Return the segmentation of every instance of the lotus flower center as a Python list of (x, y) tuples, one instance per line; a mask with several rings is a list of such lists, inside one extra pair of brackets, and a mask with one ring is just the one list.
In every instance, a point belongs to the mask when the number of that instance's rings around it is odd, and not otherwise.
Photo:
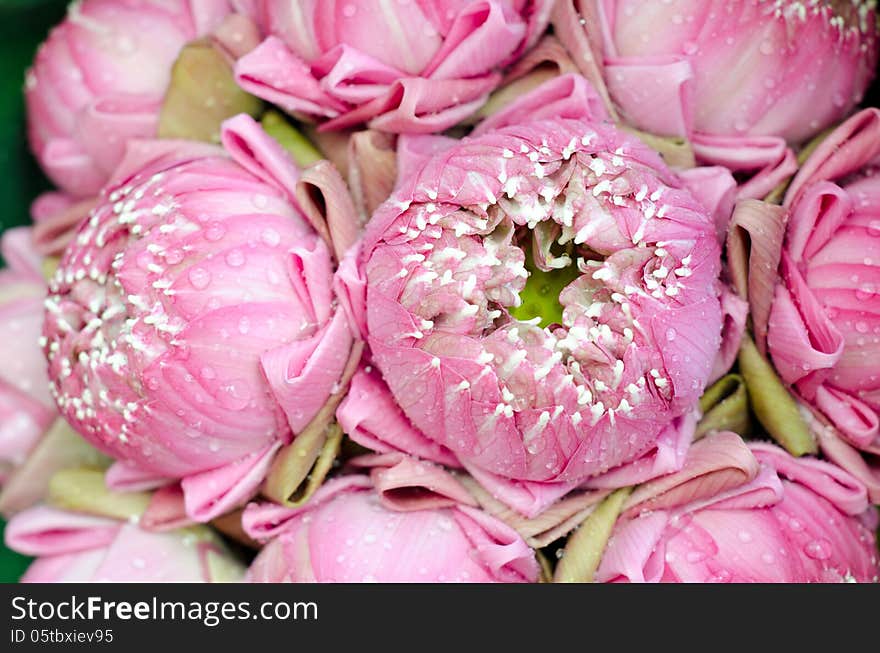
[(568, 285), (579, 277), (581, 273), (573, 263), (573, 248), (570, 243), (565, 252), (561, 253), (553, 252), (554, 260), (564, 262), (561, 266), (545, 270), (538, 264), (533, 254), (531, 245), (524, 247), (525, 255), (525, 268), (529, 275), (524, 288), (519, 294), (521, 304), (508, 309), (512, 317), (521, 322), (531, 322), (539, 319), (538, 326), (544, 328), (554, 324), (563, 324), (563, 306), (559, 300), (559, 295)]

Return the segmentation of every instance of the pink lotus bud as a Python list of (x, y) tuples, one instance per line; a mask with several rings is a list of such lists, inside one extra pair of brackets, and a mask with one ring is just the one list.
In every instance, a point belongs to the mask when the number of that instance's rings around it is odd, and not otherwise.
[(240, 85), (247, 91), (292, 112), (308, 115), (324, 121), (324, 129), (339, 129), (365, 123), (378, 130), (394, 132), (440, 132), (476, 112), (500, 81), (499, 69), (515, 60), (536, 41), (547, 25), (552, 4), (549, 0), (454, 0), (450, 2), (424, 2), (390, 5), (374, 0), (353, 0), (343, 5), (314, 1), (281, 4), (270, 0), (240, 0), (234, 3), (240, 12), (252, 18), (266, 37), (261, 45), (238, 61), (235, 72)]
[(361, 259), (366, 289), (366, 330), (374, 362), (409, 421), (430, 440), (448, 448), (471, 473), (476, 468), (505, 479), (576, 484), (649, 452), (673, 421), (690, 411), (705, 385), (720, 343), (721, 313), (716, 284), (720, 265), (714, 218), (649, 148), (609, 126), (568, 119), (509, 126), (462, 141), (439, 153), (403, 181), (398, 191), (373, 217), (362, 243)]
[(247, 575), (249, 582), (536, 582), (538, 575), (538, 565), (533, 552), (512, 528), (476, 508), (447, 500), (445, 506), (401, 511), (388, 507), (380, 494), (375, 493), (368, 476), (346, 476), (326, 483), (303, 508), (289, 509), (272, 504), (252, 504), (245, 510), (243, 521), (248, 535), (268, 542), (252, 564)]
[(16, 516), (7, 524), (5, 532), (6, 545), (15, 551), (37, 557), (21, 578), (21, 582), (55, 583), (64, 582), (239, 582), (246, 570), (210, 530), (202, 526), (166, 533), (156, 533), (143, 530), (134, 522), (121, 522), (113, 519), (70, 512), (44, 506), (38, 506)]
[(877, 60), (877, 23), (873, 0), (846, 2), (778, 2), (743, 0), (644, 2), (633, 0), (560, 0), (555, 9), (554, 24), (558, 35), (588, 76), (607, 87), (607, 92), (626, 122), (651, 133), (689, 137), (699, 158), (752, 174), (763, 170), (744, 191), (750, 197), (762, 196), (795, 170), (794, 158), (784, 145), (801, 143), (847, 115), (861, 99), (873, 75)]
[[(785, 198), (790, 214), (769, 213), (760, 226), (779, 266), (778, 278), (775, 269), (752, 271), (752, 277), (760, 281), (750, 299), (753, 306), (770, 307), (757, 313), (756, 334), (766, 333), (766, 348), (779, 375), (816, 412), (818, 436), (828, 455), (867, 484), (872, 499), (880, 502), (880, 472), (875, 461), (880, 452), (880, 268), (880, 179), (876, 167), (880, 160), (880, 110), (867, 109), (844, 123), (810, 156)], [(846, 451), (847, 445), (865, 453), (865, 461)]]
[(38, 52), (26, 79), (26, 93), (31, 147), (48, 176), (61, 188), (76, 197), (95, 195), (122, 158), (126, 141), (132, 138), (155, 137), (161, 104), (169, 81), (172, 66), (181, 49), (187, 42), (210, 33), (230, 11), (228, 0), (174, 0), (160, 4), (143, 0), (85, 0), (71, 4), (67, 18), (53, 30)]
[[(125, 477), (182, 479), (188, 514), (198, 520), (208, 520), (252, 496), (263, 479), (277, 449), (306, 428), (337, 389), (352, 348), (352, 336), (343, 312), (337, 312), (331, 287), (336, 249), (352, 235), (345, 230), (355, 223), (351, 201), (337, 193), (327, 195), (328, 219), (294, 199), (301, 175), (284, 151), (246, 115), (225, 122), (222, 135), (224, 149), (198, 143), (159, 141), (137, 143), (103, 192), (100, 202), (68, 248), (50, 285), (45, 332), (50, 373), (58, 409), (87, 440), (127, 465)], [(323, 166), (304, 173), (317, 184)]]
[(876, 511), (868, 505), (865, 487), (851, 475), (830, 463), (809, 458), (795, 458), (774, 446), (761, 443), (746, 445), (732, 433), (722, 433), (695, 444), (682, 471), (644, 485), (634, 492), (606, 548), (595, 579), (604, 582), (877, 582), (880, 571), (874, 533), (877, 522)]

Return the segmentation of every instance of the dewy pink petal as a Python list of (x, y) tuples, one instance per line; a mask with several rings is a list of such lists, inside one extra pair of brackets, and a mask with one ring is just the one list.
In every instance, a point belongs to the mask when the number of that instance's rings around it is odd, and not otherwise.
[[(558, 119), (512, 126), (469, 139), (432, 157), (418, 172), (403, 179), (397, 193), (373, 216), (360, 251), (365, 271), (368, 339), (375, 363), (408, 419), (431, 439), (451, 450), (463, 463), (509, 479), (548, 482), (580, 481), (645, 454), (669, 422), (688, 410), (704, 386), (720, 341), (721, 315), (715, 283), (719, 272), (719, 248), (712, 217), (650, 150), (610, 126)], [(562, 324), (545, 329), (511, 317), (528, 276), (523, 253), (513, 235), (548, 228), (554, 240), (581, 248), (557, 260), (561, 268), (584, 256), (576, 280), (561, 293)]]
[(476, 509), (465, 505), (397, 512), (384, 507), (369, 483), (351, 483), (340, 477), (320, 495), (316, 495), (305, 507), (291, 510), (272, 506), (248, 506), (243, 522), (252, 528), (262, 522), (249, 518), (249, 514), (263, 513), (272, 522), (283, 525), (274, 529), (273, 538), (257, 557), (247, 575), (251, 582), (531, 582), (537, 581), (538, 567), (533, 552), (512, 528)]
[(77, 514), (39, 505), (16, 516), (8, 524), (5, 531), (6, 543), (13, 550), (37, 557), (22, 577), (22, 582), (226, 582), (240, 580), (244, 570), (241, 565), (210, 532), (193, 530), (165, 533), (152, 533), (141, 529), (136, 524), (120, 522), (112, 519)]

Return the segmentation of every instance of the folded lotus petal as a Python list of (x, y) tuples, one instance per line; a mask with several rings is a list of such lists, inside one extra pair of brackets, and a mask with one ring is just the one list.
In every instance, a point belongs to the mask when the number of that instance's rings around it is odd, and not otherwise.
[(142, 468), (130, 461), (118, 460), (109, 467), (105, 476), (105, 483), (109, 489), (121, 492), (137, 492), (151, 490), (167, 485), (173, 481), (173, 479), (159, 475), (151, 471)]
[(748, 445), (760, 463), (772, 466), (780, 476), (808, 488), (815, 494), (824, 498), (845, 514), (858, 515), (865, 512), (869, 506), (865, 486), (854, 477), (844, 470), (825, 461), (811, 458), (793, 458), (777, 447), (766, 443), (755, 442)]
[(500, 63), (509, 60), (524, 38), (526, 27), (519, 15), (507, 9), (502, 3), (487, 1), (469, 3), (462, 12), (458, 13), (446, 33), (442, 44), (422, 72), (425, 77), (436, 80), (479, 76)]
[(737, 184), (730, 171), (723, 167), (699, 167), (681, 171), (679, 174), (686, 187), (700, 200), (713, 216), (719, 241), (723, 244), (728, 233), (737, 194)]
[(363, 490), (373, 486), (368, 476), (358, 475), (344, 475), (329, 480), (319, 488), (308, 503), (294, 508), (282, 506), (274, 503), (251, 503), (247, 505), (242, 516), (242, 524), (246, 533), (251, 537), (261, 542), (276, 537), (292, 526), (291, 521), (298, 516), (307, 514), (341, 494)]
[(576, 481), (558, 482), (540, 482), (511, 479), (479, 469), (478, 467), (464, 465), (468, 472), (482, 487), (489, 491), (491, 495), (523, 516), (529, 519), (537, 517), (562, 497), (566, 495), (579, 485)]
[(733, 487), (714, 496), (705, 497), (694, 502), (685, 508), (691, 512), (698, 510), (707, 509), (746, 510), (758, 508), (763, 508), (776, 505), (782, 500), (784, 493), (784, 488), (780, 478), (772, 467), (761, 465), (757, 474), (752, 480), (742, 485)]
[(767, 346), (772, 355), (773, 363), (783, 380), (789, 383), (795, 383), (815, 372), (832, 368), (841, 357), (844, 346), (843, 338), (833, 322), (824, 312), (796, 270), (791, 270), (789, 280), (792, 285), (791, 289), (781, 285), (777, 286), (768, 324)]
[[(558, 39), (552, 34), (547, 34), (542, 37), (535, 46), (510, 66), (505, 73), (504, 83), (505, 87), (517, 80), (531, 74), (537, 74), (536, 78), (545, 81), (554, 77), (572, 73), (578, 74), (578, 68)], [(502, 87), (496, 94), (504, 92)], [(592, 80), (587, 81), (592, 86)], [(544, 72), (548, 73), (545, 77)]]
[(91, 160), (88, 153), (82, 145), (72, 139), (56, 137), (48, 141), (43, 148), (35, 152), (36, 157), (40, 160), (42, 168), (50, 179), (57, 180), (59, 184), (63, 184), (63, 190), (83, 196), (95, 195), (101, 188), (107, 177), (107, 171), (99, 167), (96, 162)]
[(365, 130), (353, 133), (348, 143), (348, 155), (349, 167), (347, 177), (360, 219), (360, 224), (364, 224), (378, 207), (383, 202), (390, 196), (395, 185), (398, 171), (394, 136), (371, 130)]
[(750, 306), (724, 284), (720, 294), (723, 320), (721, 345), (716, 355), (715, 361), (709, 379), (710, 384), (724, 376), (732, 367), (736, 359), (745, 330)]
[(491, 130), (535, 120), (551, 118), (569, 118), (600, 122), (610, 120), (601, 99), (595, 90), (586, 79), (576, 74), (565, 74), (543, 83), (480, 122), (471, 134), (477, 136)]
[(534, 548), (542, 548), (566, 535), (581, 523), (607, 495), (609, 491), (599, 490), (570, 493), (556, 501), (535, 517), (527, 518), (506, 503), (499, 500), (485, 487), (470, 476), (463, 475), (458, 478), (479, 504), (480, 508), (512, 527), (525, 538), (528, 545)]
[(841, 228), (848, 222), (853, 211), (853, 200), (845, 190), (833, 183), (826, 181), (817, 181), (804, 191), (797, 206), (792, 209), (786, 234), (786, 252), (792, 262), (798, 264), (810, 262), (827, 246)]
[[(482, 120), (493, 115), (544, 83), (566, 74), (578, 74), (578, 69), (558, 40), (552, 35), (545, 35), (536, 45), (506, 70), (501, 84), (490, 96), (487, 102), (466, 122), (479, 124)], [(593, 91), (604, 113), (604, 100), (598, 96), (598, 92)]]
[(653, 448), (640, 457), (588, 480), (580, 487), (611, 490), (639, 484), (681, 470), (694, 437), (697, 415), (692, 412), (674, 420), (660, 433)]
[(360, 246), (356, 243), (346, 254), (342, 259), (333, 278), (332, 288), (339, 302), (340, 309), (344, 312), (350, 327), (355, 338), (364, 339), (366, 332), (366, 282), (362, 269), (357, 262), (360, 257)]
[(94, 577), (94, 573), (100, 564), (104, 554), (103, 549), (97, 549), (66, 554), (50, 555), (33, 560), (19, 580), (20, 583), (86, 582)]
[(728, 263), (733, 286), (741, 298), (748, 301), (756, 343), (761, 354), (766, 352), (767, 328), (774, 296), (787, 216), (787, 212), (781, 207), (753, 200), (745, 200), (737, 204), (732, 219), (727, 244)]
[(815, 400), (816, 407), (830, 419), (841, 435), (854, 445), (865, 450), (877, 441), (880, 433), (880, 418), (873, 409), (849, 394), (831, 387), (821, 385), (816, 389)]
[(54, 412), (37, 400), (32, 398), (17, 388), (0, 379), (0, 467), (8, 468), (21, 465), (55, 417)]
[(240, 115), (224, 121), (221, 130), (221, 141), (225, 149), (236, 162), (256, 177), (275, 186), (289, 197), (294, 198), (300, 172), (287, 152), (259, 126), (257, 122), (248, 116)]
[(875, 504), (880, 503), (880, 459), (877, 454), (872, 456), (854, 447), (834, 429), (831, 425), (816, 429), (822, 453), (832, 462), (848, 472), (866, 487), (869, 500)]
[(75, 433), (63, 419), (54, 419), (53, 423), (45, 431), (30, 450), (22, 463), (14, 468), (3, 482), (3, 487), (0, 493), (0, 514), (9, 517), (37, 503), (47, 495), (51, 480), (55, 474), (63, 469), (82, 466), (101, 469), (110, 463), (109, 459), (85, 442), (79, 435)]
[(309, 65), (290, 51), (280, 39), (269, 35), (261, 44), (238, 60), (235, 65), (235, 79), (240, 87), (250, 93), (280, 107), (289, 112), (302, 112), (324, 117), (335, 117), (346, 108), (344, 104), (327, 93), (319, 82), (312, 74)]
[(125, 146), (128, 140), (156, 134), (161, 105), (161, 95), (120, 95), (102, 95), (82, 109), (79, 117), (78, 134), (80, 141), (88, 156), (108, 176), (124, 155)]
[(663, 57), (631, 59), (606, 57), (605, 68), (605, 77), (609, 93), (619, 107), (624, 120), (650, 132), (666, 136), (689, 136), (692, 132), (692, 88), (693, 70), (691, 64), (684, 57)]
[(137, 0), (121, 5), (111, 0), (87, 0), (69, 7), (67, 18), (53, 30), (38, 51), (33, 66), (28, 72), (25, 97), (27, 102), (30, 145), (46, 173), (62, 190), (80, 198), (96, 195), (121, 159), (128, 138), (155, 138), (161, 101), (169, 83), (171, 67), (184, 45), (217, 29), (231, 9), (226, 0), (173, 0), (160, 6), (144, 0)]
[(311, 63), (311, 69), (316, 78), (320, 79), (320, 85), (330, 96), (344, 103), (356, 104), (370, 101), (384, 94), (392, 83), (405, 73), (347, 45), (341, 43)]
[(600, 16), (595, 2), (589, 1), (585, 2), (576, 0), (556, 0), (551, 16), (555, 35), (571, 54), (573, 60), (600, 95), (610, 115), (616, 120), (617, 114), (609, 95), (604, 76), (604, 56), (602, 35), (599, 30)]
[(212, 42), (233, 61), (240, 59), (253, 50), (260, 44), (260, 36), (258, 26), (244, 14), (234, 13), (226, 16), (211, 35)]
[(241, 578), (243, 570), (238, 560), (234, 559), (216, 537), (201, 532), (198, 536), (186, 535), (181, 532), (156, 533), (143, 530), (135, 525), (127, 524), (122, 526), (119, 535), (106, 552), (99, 567), (94, 571), (94, 579), (107, 582), (238, 582)]
[(341, 381), (353, 342), (351, 331), (343, 313), (337, 311), (328, 323), (311, 338), (296, 341), (265, 353), (261, 357), (261, 366), (274, 397), (285, 413), (289, 425), (294, 434), (301, 432), (315, 416), (331, 394), (335, 394), (335, 388)]
[(468, 536), (476, 550), (475, 557), (486, 565), (499, 582), (534, 582), (539, 572), (539, 567), (533, 551), (523, 540), (516, 531), (502, 522), (479, 510), (468, 506), (459, 506), (453, 518)]
[(358, 239), (365, 221), (358, 214), (350, 196), (348, 186), (334, 166), (326, 161), (320, 161), (303, 171), (295, 195), (301, 209), (319, 234), (329, 240), (337, 261), (341, 260)]
[(198, 33), (209, 33), (215, 31), (222, 23), (229, 13), (229, 0), (187, 0), (187, 6), (191, 14), (193, 23)]
[(76, 229), (80, 223), (86, 219), (96, 203), (96, 198), (88, 198), (77, 201), (65, 193), (47, 192), (39, 196), (31, 206), (31, 214), (34, 221), (33, 234), (34, 245), (40, 254), (46, 256), (59, 256), (72, 239)]
[(267, 473), (273, 457), (280, 447), (280, 443), (276, 442), (263, 450), (255, 452), (244, 458), (215, 469), (186, 476), (181, 481), (186, 511), (190, 518), (198, 522), (207, 522), (233, 509), (243, 505), (255, 494)]
[(275, 507), (248, 507), (243, 517), (246, 530), (253, 531), (253, 516), (259, 512), (269, 520), (261, 519), (275, 537), (256, 558), (248, 580), (270, 582), (428, 582), (457, 581), (478, 582), (535, 582), (539, 571), (533, 553), (517, 533), (499, 521), (469, 506), (400, 512), (388, 510), (371, 488), (368, 478), (361, 475), (359, 482), (340, 477), (319, 491), (325, 493), (296, 511), (283, 511)]
[(636, 519), (627, 521), (616, 527), (603, 556), (595, 575), (596, 582), (613, 582), (623, 580), (635, 583), (658, 583), (663, 579), (665, 550), (662, 544), (662, 537), (671, 517), (666, 511), (657, 511)]
[(27, 276), (31, 281), (44, 282), (42, 257), (35, 247), (33, 227), (13, 227), (5, 230), (0, 239), (0, 254), (5, 262), (8, 269), (12, 270), (17, 275)]
[(420, 460), (398, 452), (384, 454), (359, 456), (349, 461), (352, 466), (370, 470), (371, 479), (383, 505), (390, 510), (401, 511), (424, 510), (465, 505), (477, 506), (476, 502), (467, 491), (450, 472), (431, 462)]
[(398, 170), (396, 186), (400, 186), (401, 180), (420, 172), (422, 168), (432, 157), (456, 145), (458, 141), (450, 137), (430, 134), (403, 134), (398, 137), (397, 150), (397, 166)]
[[(421, 78), (402, 78), (397, 80), (385, 94), (352, 110), (322, 124), (321, 130), (338, 130), (365, 123), (371, 128), (389, 132), (426, 133), (440, 132), (460, 122), (484, 103), (489, 93), (500, 82), (500, 75), (493, 74), (475, 78), (430, 80)], [(456, 103), (451, 98), (459, 98)]]
[(775, 188), (791, 177), (799, 169), (795, 155), (783, 139), (775, 137), (744, 137), (695, 134), (691, 140), (696, 155), (704, 164), (725, 166), (733, 172), (751, 173), (749, 179), (738, 187), (737, 198), (742, 199), (760, 199), (765, 197)]
[(245, 569), (208, 528), (198, 527), (164, 533), (143, 531), (137, 524), (90, 516), (38, 506), (16, 516), (7, 525), (6, 534), (8, 545), (20, 552), (38, 556), (22, 577), (22, 582), (235, 582), (241, 579)]
[(187, 515), (183, 491), (179, 483), (174, 483), (160, 488), (152, 493), (149, 504), (141, 516), (139, 522), (140, 527), (151, 532), (163, 532), (176, 529), (194, 524), (192, 518)]
[(401, 452), (451, 467), (458, 467), (459, 463), (453, 454), (445, 448), (429, 439), (411, 424), (398, 406), (378, 371), (373, 368), (368, 371), (362, 366), (352, 377), (349, 391), (337, 410), (336, 417), (349, 438), (360, 445), (379, 453)]
[(9, 548), (27, 555), (36, 556), (56, 555), (81, 551), (105, 546), (114, 540), (122, 526), (120, 522), (112, 519), (68, 512), (44, 506), (38, 506), (13, 517), (7, 524), (5, 531), (5, 542)]
[(40, 350), (39, 337), (43, 322), (43, 302), (46, 292), (45, 282), (35, 279), (33, 273), (29, 268), (24, 275), (12, 269), (0, 270), (0, 380), (24, 395), (39, 402), (48, 409), (54, 404), (49, 392), (46, 364)]
[(850, 117), (828, 135), (799, 169), (786, 193), (785, 206), (789, 207), (797, 203), (801, 195), (813, 182), (843, 178), (877, 159), (880, 154), (880, 110), (873, 108), (866, 108)]
[(716, 496), (730, 489), (744, 485), (757, 476), (759, 469), (758, 461), (738, 435), (728, 432), (709, 435), (693, 444), (680, 471), (654, 479), (636, 488), (625, 504), (625, 516), (634, 516), (646, 511), (661, 510), (670, 510), (704, 498)]

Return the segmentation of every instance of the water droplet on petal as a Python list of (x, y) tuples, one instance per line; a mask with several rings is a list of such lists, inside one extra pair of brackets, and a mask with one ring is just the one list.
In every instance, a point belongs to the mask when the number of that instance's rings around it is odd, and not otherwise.
[(265, 229), (262, 234), (262, 239), (263, 243), (270, 247), (274, 247), (280, 244), (281, 239), (280, 235), (276, 230), (272, 229)]
[(236, 249), (231, 251), (227, 254), (225, 258), (228, 265), (232, 267), (240, 267), (244, 264), (246, 259), (244, 253), (240, 250)]
[(226, 232), (226, 228), (220, 223), (216, 222), (212, 222), (205, 230), (205, 238), (210, 241), (217, 241), (223, 238)]
[(190, 270), (188, 274), (189, 279), (193, 287), (198, 290), (203, 290), (210, 284), (211, 278), (210, 272), (204, 268), (200, 267), (195, 267)]
[(820, 539), (813, 540), (807, 543), (804, 548), (804, 553), (810, 558), (816, 560), (826, 560), (831, 557), (832, 549), (832, 545), (827, 539), (819, 538)]

